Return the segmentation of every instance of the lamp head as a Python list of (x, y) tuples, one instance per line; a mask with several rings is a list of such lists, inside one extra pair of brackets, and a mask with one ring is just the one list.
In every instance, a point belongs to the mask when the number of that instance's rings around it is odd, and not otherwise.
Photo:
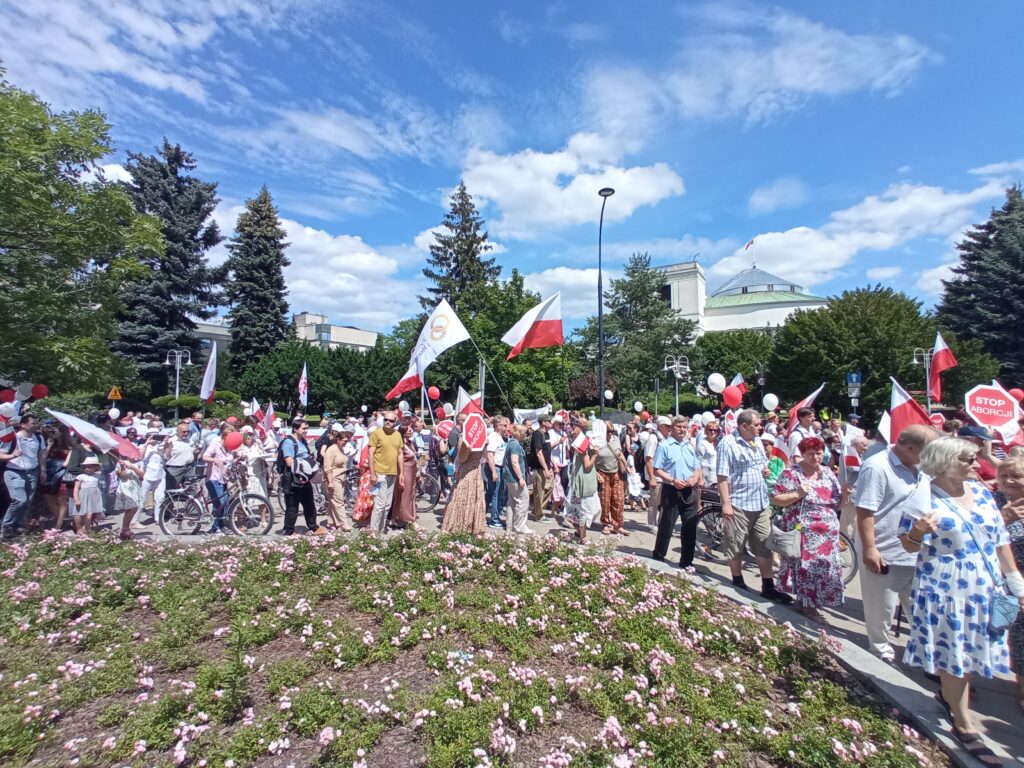
[(598, 193), (600, 197), (606, 198), (612, 196), (615, 192), (614, 188), (606, 187), (601, 189), (600, 189)]

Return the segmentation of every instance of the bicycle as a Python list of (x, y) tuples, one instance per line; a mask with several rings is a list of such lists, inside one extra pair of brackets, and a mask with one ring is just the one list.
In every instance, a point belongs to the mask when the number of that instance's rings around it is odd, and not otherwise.
[(231, 529), (235, 534), (244, 536), (269, 534), (274, 523), (274, 513), (269, 499), (262, 495), (242, 490), (248, 488), (248, 469), (243, 463), (232, 463), (227, 471), (229, 501), (224, 515)]
[[(326, 492), (322, 484), (322, 472), (318, 468), (317, 475), (309, 482), (312, 483), (315, 508), (318, 516), (323, 515), (327, 504), (327, 497)], [(276, 500), (279, 506), (282, 511), (286, 509), (286, 504), (285, 493), (281, 479), (280, 474), (274, 470), (276, 493)]]
[(432, 475), (424, 471), (418, 474), (416, 485), (416, 507), (417, 513), (428, 513), (434, 510), (438, 503), (440, 495), (440, 485), (438, 480)]
[[(157, 515), (158, 523), (163, 534), (168, 536), (197, 535), (205, 525), (212, 525), (214, 518), (213, 505), (206, 492), (204, 477), (194, 467), (181, 487), (168, 491)], [(247, 471), (244, 464), (232, 463), (227, 470), (227, 489), (225, 496), (224, 518), (233, 532), (240, 535), (264, 535), (272, 529), (274, 517), (273, 510), (267, 497), (243, 491), (247, 486)]]

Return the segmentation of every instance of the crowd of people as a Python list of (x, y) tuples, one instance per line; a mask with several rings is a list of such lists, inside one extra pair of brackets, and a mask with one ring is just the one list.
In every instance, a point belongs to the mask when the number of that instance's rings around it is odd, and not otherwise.
[[(510, 535), (533, 535), (530, 524), (549, 518), (570, 529), (580, 544), (594, 531), (612, 537), (627, 534), (626, 508), (642, 513), (632, 525), (657, 526), (652, 559), (666, 561), (678, 523), (681, 569), (694, 570), (701, 510), (710, 504), (721, 510), (724, 549), (735, 589), (748, 590), (741, 566), (748, 551), (757, 563), (762, 598), (795, 606), (813, 621), (825, 621), (820, 609), (841, 606), (844, 589), (840, 531), (854, 533), (861, 562), (860, 581), (868, 649), (886, 663), (897, 664), (890, 633), (897, 607), (910, 622), (910, 638), (900, 664), (919, 668), (941, 684), (936, 698), (947, 710), (959, 739), (982, 763), (994, 760), (971, 719), (968, 692), (970, 677), (1015, 673), (1024, 711), (1024, 618), (1007, 616), (1007, 605), (1024, 606), (1024, 452), (993, 450), (993, 437), (985, 429), (950, 420), (945, 431), (912, 425), (888, 441), (860, 430), (857, 416), (821, 423), (811, 408), (801, 408), (791, 427), (776, 415), (749, 409), (714, 419), (660, 416), (619, 425), (567, 411), (514, 424), (502, 415), (486, 419), (487, 438), (481, 450), (473, 450), (463, 436), (467, 414), (431, 427), (408, 410), (322, 421), (314, 443), (306, 417), (265, 425), (254, 418), (205, 419), (199, 412), (169, 428), (153, 414), (128, 414), (116, 424), (105, 414), (93, 420), (101, 428), (118, 431), (138, 449), (136, 457), (96, 451), (61, 425), (23, 416), (4, 462), (3, 538), (22, 535), (37, 488), (58, 530), (68, 522), (81, 535), (111, 512), (122, 512), (120, 538), (132, 538), (140, 509), (159, 509), (168, 490), (179, 487), (199, 466), (215, 511), (211, 533), (222, 532), (230, 467), (244, 466), (248, 491), (267, 497), (279, 487), (284, 500), (282, 535), (294, 535), (300, 509), (309, 535), (362, 528), (374, 535), (417, 526), (416, 495), (421, 474), (432, 474), (440, 488), (441, 530), (459, 534), (482, 534), (488, 529), (506, 529)], [(325, 495), (324, 526), (318, 522), (316, 488)]]

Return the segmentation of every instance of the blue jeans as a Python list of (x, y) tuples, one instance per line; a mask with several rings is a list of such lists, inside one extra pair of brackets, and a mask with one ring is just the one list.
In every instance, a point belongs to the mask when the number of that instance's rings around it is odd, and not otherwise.
[(483, 470), (486, 506), (488, 516), (487, 523), (500, 522), (500, 512), (504, 505), (504, 498), (507, 494), (503, 478), (503, 474), (500, 467), (496, 467), (497, 478), (492, 478), (489, 466), (485, 465)]
[(206, 482), (206, 488), (210, 497), (214, 512), (214, 528), (218, 528), (223, 527), (224, 522), (225, 506), (227, 499), (227, 485), (221, 482), (207, 479)]
[(11, 499), (7, 512), (2, 521), (3, 528), (16, 527), (20, 528), (25, 526), (32, 499), (35, 493), (39, 478), (39, 468), (24, 471), (9, 469), (4, 471), (4, 481)]

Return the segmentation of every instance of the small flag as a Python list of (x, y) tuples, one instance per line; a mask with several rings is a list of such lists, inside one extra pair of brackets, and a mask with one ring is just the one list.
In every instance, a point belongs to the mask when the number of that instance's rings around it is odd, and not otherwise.
[(486, 416), (481, 403), (481, 393), (479, 392), (470, 395), (465, 389), (460, 386), (456, 403), (455, 411), (456, 415), (476, 413)]
[(780, 436), (777, 436), (771, 450), (769, 458), (778, 458), (788, 465), (790, 461), (790, 458), (788, 442)]
[(579, 436), (571, 443), (571, 447), (581, 453), (585, 453), (590, 447), (590, 437), (582, 431)]
[(268, 433), (273, 427), (273, 423), (275, 419), (275, 413), (272, 401), (268, 401), (268, 405), (263, 417), (263, 424), (264, 428)]
[(433, 363), (442, 352), (470, 338), (467, 330), (448, 302), (442, 299), (428, 318), (412, 351), (408, 370), (394, 387), (385, 395), (385, 399), (392, 400), (404, 393), (423, 386), (425, 372), (428, 366)]
[(941, 333), (937, 332), (928, 380), (928, 393), (932, 402), (941, 402), (941, 372), (959, 365), (952, 352), (943, 340)]
[(887, 444), (893, 442), (890, 440), (891, 430), (891, 418), (888, 411), (884, 411), (881, 417), (880, 417), (877, 429), (878, 434), (884, 438)]
[(740, 390), (742, 394), (747, 395), (748, 389), (745, 383), (745, 379), (741, 373), (737, 373), (734, 377), (729, 386), (737, 386)]
[(299, 401), (303, 407), (308, 406), (308, 376), (307, 365), (304, 361), (302, 372), (298, 384)]
[(922, 406), (914, 400), (904, 388), (894, 378), (890, 377), (892, 384), (890, 411), (890, 444), (894, 444), (903, 430), (910, 426), (918, 424), (926, 426), (933, 427), (928, 414)]
[(556, 293), (529, 310), (500, 340), (512, 347), (506, 360), (509, 360), (518, 355), (523, 349), (561, 346), (564, 342), (561, 307), (560, 293)]
[(200, 398), (202, 402), (212, 403), (215, 396), (217, 349), (217, 345), (215, 341), (212, 344), (210, 356), (208, 360), (201, 386)]
[(786, 440), (789, 441), (793, 431), (798, 423), (797, 412), (802, 408), (811, 406), (826, 384), (823, 382), (814, 392), (791, 407), (788, 413), (788, 425), (786, 435)]
[(250, 409), (251, 415), (257, 423), (261, 423), (264, 417), (264, 413), (257, 400), (253, 398), (250, 404)]
[(745, 251), (752, 247), (754, 243), (754, 239), (752, 239), (748, 241), (744, 247), (744, 251)]

